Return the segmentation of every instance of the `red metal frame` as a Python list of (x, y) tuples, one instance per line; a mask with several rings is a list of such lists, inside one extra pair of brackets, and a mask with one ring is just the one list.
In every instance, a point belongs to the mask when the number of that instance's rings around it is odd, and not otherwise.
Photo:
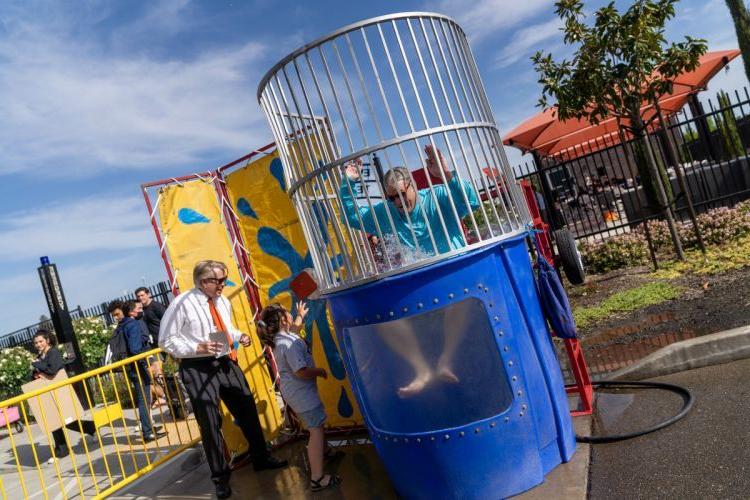
[[(593, 389), (584, 355), (579, 340), (575, 339), (564, 339), (564, 343), (568, 357), (570, 367), (575, 379), (575, 384), (566, 385), (566, 394), (578, 394), (581, 404), (581, 410), (571, 410), (571, 416), (591, 415), (593, 408)], [(552, 265), (556, 265), (549, 235), (549, 226), (542, 220), (541, 215), (536, 199), (536, 195), (531, 183), (523, 179), (520, 184), (530, 212), (536, 239), (543, 257)]]

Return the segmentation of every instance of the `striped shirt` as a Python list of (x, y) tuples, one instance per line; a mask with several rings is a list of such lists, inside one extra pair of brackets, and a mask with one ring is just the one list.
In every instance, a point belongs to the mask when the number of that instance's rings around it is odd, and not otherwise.
[[(189, 358), (210, 357), (210, 355), (196, 353), (198, 342), (215, 341), (224, 337), (216, 334), (217, 330), (212, 319), (208, 303), (209, 297), (199, 289), (194, 288), (176, 297), (168, 307), (161, 321), (159, 333), (159, 346), (168, 353), (177, 358)], [(234, 342), (239, 342), (242, 332), (233, 327), (230, 301), (225, 296), (220, 296), (214, 299), (216, 307)], [(229, 346), (225, 346), (223, 350), (215, 357), (219, 357), (229, 354)]]

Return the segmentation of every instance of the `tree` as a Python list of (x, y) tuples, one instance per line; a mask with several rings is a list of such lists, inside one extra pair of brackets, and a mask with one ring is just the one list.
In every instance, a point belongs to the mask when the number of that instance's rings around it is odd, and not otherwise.
[(621, 128), (627, 130), (633, 137), (634, 153), (648, 203), (661, 208), (669, 227), (677, 256), (682, 259), (684, 255), (667, 194), (669, 180), (665, 169), (659, 166), (647, 133), (649, 122), (642, 113), (644, 103), (657, 107), (659, 97), (673, 90), (672, 80), (681, 73), (695, 69), (707, 48), (705, 40), (686, 36), (684, 41), (668, 44), (664, 36), (664, 24), (674, 16), (676, 0), (637, 0), (622, 14), (616, 9), (613, 2), (595, 12), (593, 25), (586, 25), (582, 0), (559, 0), (555, 3), (557, 15), (563, 20), (564, 44), (577, 46), (572, 60), (554, 61), (551, 54), (538, 53), (532, 58), (542, 89), (539, 106), (550, 108), (550, 98), (555, 98), (558, 119), (586, 119), (595, 125), (605, 118), (615, 117)]
[(741, 51), (746, 74), (750, 82), (750, 15), (743, 0), (726, 0), (726, 3), (732, 17), (739, 46)]

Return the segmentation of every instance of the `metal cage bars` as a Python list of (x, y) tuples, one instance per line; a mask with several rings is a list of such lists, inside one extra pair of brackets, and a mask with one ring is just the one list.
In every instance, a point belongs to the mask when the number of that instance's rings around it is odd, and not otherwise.
[[(335, 290), (422, 264), (524, 229), (530, 218), (510, 168), (474, 60), (462, 29), (451, 19), (438, 14), (409, 13), (385, 16), (350, 25), (301, 48), (280, 61), (262, 78), (257, 96), (277, 140), (292, 198), (305, 230), (322, 289)], [(429, 220), (425, 211), (397, 211), (385, 201), (389, 192), (379, 168), (377, 178), (368, 186), (361, 176), (342, 176), (340, 172), (346, 165), (354, 165), (360, 173), (360, 161), (369, 159), (377, 165), (381, 157), (389, 169), (399, 166), (420, 166), (410, 171), (409, 184), (418, 185), (414, 175), (419, 174), (425, 197), (435, 206), (438, 220)], [(460, 188), (438, 197), (438, 185), (448, 185), (447, 171), (442, 168), (429, 171), (421, 156), (424, 147), (431, 147), (439, 159), (444, 151), (446, 162)], [(377, 247), (364, 243), (365, 218), (371, 218), (372, 234), (391, 247), (378, 258)], [(440, 248), (440, 241), (450, 241), (455, 227), (463, 228), (460, 245), (451, 245), (450, 252)], [(428, 242), (419, 243), (415, 223), (425, 229)], [(470, 205), (470, 192), (480, 200), (477, 208), (464, 213)], [(391, 195), (405, 205), (404, 191)], [(399, 233), (397, 226), (401, 221), (407, 227)], [(411, 260), (402, 257), (419, 250)]]

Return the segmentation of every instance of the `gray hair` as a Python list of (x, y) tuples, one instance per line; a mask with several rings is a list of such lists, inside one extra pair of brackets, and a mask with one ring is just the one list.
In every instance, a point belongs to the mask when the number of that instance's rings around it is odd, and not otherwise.
[(390, 188), (398, 190), (398, 182), (403, 181), (407, 186), (411, 184), (412, 181), (410, 173), (408, 169), (404, 167), (398, 166), (400, 167), (395, 167), (389, 170), (385, 173), (383, 181), (384, 183), (384, 187), (386, 191)]
[(227, 272), (227, 267), (223, 262), (211, 260), (205, 260), (197, 262), (193, 270), (193, 277), (194, 285), (198, 287), (201, 281), (205, 279), (213, 276), (213, 271), (216, 270)]

